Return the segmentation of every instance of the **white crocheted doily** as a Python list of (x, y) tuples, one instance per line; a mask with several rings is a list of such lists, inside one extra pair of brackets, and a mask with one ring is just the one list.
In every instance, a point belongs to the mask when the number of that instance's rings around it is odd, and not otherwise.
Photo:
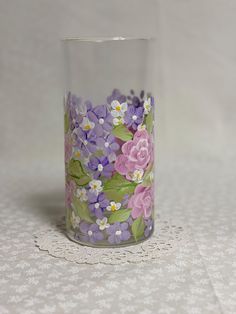
[(147, 240), (139, 244), (127, 247), (111, 248), (95, 248), (83, 246), (68, 239), (65, 233), (65, 223), (62, 221), (56, 225), (41, 229), (42, 230), (35, 234), (35, 241), (40, 250), (45, 250), (51, 255), (58, 258), (63, 258), (70, 261), (82, 264), (95, 264), (100, 263), (109, 264), (138, 263), (157, 259), (170, 254), (180, 246), (184, 245), (189, 237), (188, 234), (187, 229), (178, 224), (175, 224), (167, 220), (158, 220), (155, 226), (155, 230), (152, 236)]

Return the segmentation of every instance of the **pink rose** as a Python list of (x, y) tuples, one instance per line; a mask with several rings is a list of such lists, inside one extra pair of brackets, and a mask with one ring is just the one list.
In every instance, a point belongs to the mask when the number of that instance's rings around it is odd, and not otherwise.
[(115, 163), (115, 167), (116, 171), (123, 175), (126, 175), (126, 179), (130, 179), (130, 175), (136, 170), (145, 170), (149, 163), (153, 162), (153, 145), (150, 136), (146, 130), (140, 130), (135, 133), (133, 140), (128, 141), (122, 145), (122, 154), (118, 156)]
[(134, 219), (140, 216), (142, 216), (145, 218), (147, 218), (151, 216), (154, 201), (153, 188), (154, 187), (145, 187), (140, 184), (135, 189), (134, 193), (129, 200), (128, 204), (128, 208), (132, 208), (132, 210), (131, 214)]

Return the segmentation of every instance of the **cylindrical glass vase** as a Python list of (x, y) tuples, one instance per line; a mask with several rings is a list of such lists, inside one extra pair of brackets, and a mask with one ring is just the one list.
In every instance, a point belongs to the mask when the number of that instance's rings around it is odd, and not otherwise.
[(153, 39), (116, 38), (82, 39), (73, 38), (63, 40), (63, 45), (65, 61), (65, 91), (64, 112), (65, 134), (65, 165), (66, 187), (66, 227), (69, 238), (81, 244), (97, 247), (112, 247), (135, 244), (140, 242), (151, 236), (154, 226), (154, 103), (152, 87), (153, 69)]

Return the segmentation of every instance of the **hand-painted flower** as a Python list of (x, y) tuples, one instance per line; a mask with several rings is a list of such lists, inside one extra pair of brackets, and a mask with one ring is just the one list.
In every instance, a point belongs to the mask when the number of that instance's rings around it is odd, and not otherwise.
[(115, 100), (116, 100), (120, 102), (121, 103), (122, 103), (126, 102), (127, 98), (125, 95), (121, 94), (121, 92), (117, 89), (115, 89), (113, 90), (111, 95), (107, 97), (107, 103), (110, 105), (114, 99)]
[(69, 92), (67, 96), (66, 104), (65, 105), (65, 109), (68, 114), (69, 119), (70, 129), (73, 130), (76, 124), (80, 123), (82, 120), (82, 116), (79, 109), (81, 108), (82, 104), (82, 100), (81, 98), (74, 95)]
[(81, 221), (80, 217), (75, 215), (73, 210), (71, 213), (70, 221), (73, 228), (74, 229), (78, 228), (79, 227), (80, 219)]
[(130, 126), (133, 130), (137, 130), (138, 126), (143, 123), (143, 114), (144, 110), (143, 107), (140, 107), (136, 108), (135, 106), (131, 105), (129, 105), (128, 109), (125, 115), (124, 120), (125, 124), (130, 128)]
[(130, 180), (135, 170), (145, 170), (149, 163), (153, 162), (153, 144), (151, 138), (146, 130), (140, 130), (135, 133), (133, 140), (128, 141), (122, 145), (122, 151), (124, 153), (118, 156), (115, 162), (115, 170), (121, 174), (126, 176), (126, 178)]
[(103, 219), (97, 219), (96, 222), (98, 225), (100, 230), (105, 230), (105, 229), (110, 227), (110, 224), (108, 223), (108, 219), (107, 217), (103, 217)]
[(75, 129), (73, 134), (74, 136), (74, 142), (75, 150), (79, 150), (80, 154), (84, 155), (83, 156), (83, 157), (87, 157), (91, 154), (89, 153), (93, 153), (97, 150), (96, 141), (97, 138), (96, 135), (93, 131), (94, 130), (87, 132), (84, 131), (80, 128), (76, 128), (78, 129)]
[(129, 208), (132, 208), (131, 215), (135, 220), (138, 216), (142, 216), (145, 218), (149, 218), (151, 215), (154, 201), (153, 188), (154, 187), (145, 187), (140, 184), (135, 189), (134, 193), (129, 200), (128, 205)]
[(107, 156), (118, 150), (119, 150), (120, 146), (119, 145), (116, 141), (115, 137), (111, 134), (110, 134), (105, 137), (106, 138), (99, 137), (96, 141), (96, 143), (99, 149), (102, 149), (103, 151)]
[(86, 117), (84, 117), (81, 124), (80, 123), (80, 128), (81, 126), (82, 130), (87, 132), (94, 128), (95, 127), (95, 123), (91, 121)]
[(139, 169), (141, 170), (135, 170), (132, 176), (132, 180), (137, 183), (143, 182), (142, 181), (143, 176), (144, 172), (143, 169)]
[(127, 241), (131, 236), (130, 232), (128, 230), (129, 225), (127, 222), (121, 223), (117, 222), (113, 224), (107, 229), (108, 239), (108, 241), (112, 244), (118, 244), (123, 241)]
[(104, 131), (109, 132), (112, 130), (112, 117), (110, 113), (105, 105), (100, 105), (96, 107), (93, 110), (89, 111), (87, 115), (90, 120), (91, 121), (95, 124), (94, 131), (95, 132), (97, 136), (102, 136)]
[(76, 239), (86, 242), (97, 243), (95, 242), (99, 241), (103, 240), (104, 237), (102, 233), (99, 229), (99, 226), (96, 224), (89, 224), (85, 222), (81, 222), (80, 225), (80, 231), (82, 232), (82, 236), (79, 232), (75, 236)]
[(124, 118), (122, 117), (115, 117), (117, 118), (113, 118), (113, 124), (116, 126), (124, 124)]
[(150, 97), (148, 98), (144, 101), (144, 106), (143, 104), (144, 108), (144, 114), (148, 115), (147, 114), (151, 111), (151, 98)]
[(113, 100), (111, 104), (111, 106), (113, 109), (111, 112), (111, 114), (112, 116), (117, 118), (118, 117), (123, 117), (125, 112), (127, 111), (127, 108), (128, 106), (126, 102), (122, 103), (121, 103), (117, 100)]
[(86, 201), (88, 200), (87, 193), (85, 188), (78, 188), (76, 191), (76, 196), (82, 201)]
[(112, 176), (112, 173), (114, 169), (114, 165), (110, 163), (109, 162), (108, 158), (106, 156), (98, 157), (92, 156), (88, 164), (88, 168), (93, 171), (93, 177), (94, 179), (98, 179), (101, 175), (102, 176), (109, 178)]
[(107, 205), (107, 209), (106, 207), (107, 211), (112, 211), (113, 212), (119, 210), (121, 206), (121, 203), (116, 203), (113, 201), (109, 203), (111, 204), (108, 206)]
[(88, 204), (90, 211), (95, 214), (96, 217), (101, 218), (103, 217), (103, 213), (108, 205), (109, 205), (109, 201), (106, 198), (104, 193), (101, 193), (97, 195), (95, 193), (89, 192), (88, 195)]
[(142, 124), (138, 125), (137, 131), (138, 129), (138, 131), (145, 130), (146, 130), (146, 125), (145, 124)]
[(96, 194), (97, 195), (103, 190), (102, 183), (102, 181), (98, 180), (93, 180), (89, 182), (90, 190), (90, 192), (92, 192)]

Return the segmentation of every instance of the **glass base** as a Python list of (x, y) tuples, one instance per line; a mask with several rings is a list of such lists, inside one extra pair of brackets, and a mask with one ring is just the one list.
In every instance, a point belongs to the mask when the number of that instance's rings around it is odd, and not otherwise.
[(66, 231), (66, 234), (69, 239), (70, 240), (81, 245), (96, 248), (115, 248), (131, 246), (139, 244), (146, 241), (147, 240), (151, 237), (154, 231), (154, 227), (147, 237), (143, 237), (136, 241), (132, 236), (128, 241), (124, 241), (118, 244), (112, 244), (104, 240), (105, 241), (100, 241), (94, 244), (90, 242), (84, 242), (75, 237), (75, 235), (73, 231)]

